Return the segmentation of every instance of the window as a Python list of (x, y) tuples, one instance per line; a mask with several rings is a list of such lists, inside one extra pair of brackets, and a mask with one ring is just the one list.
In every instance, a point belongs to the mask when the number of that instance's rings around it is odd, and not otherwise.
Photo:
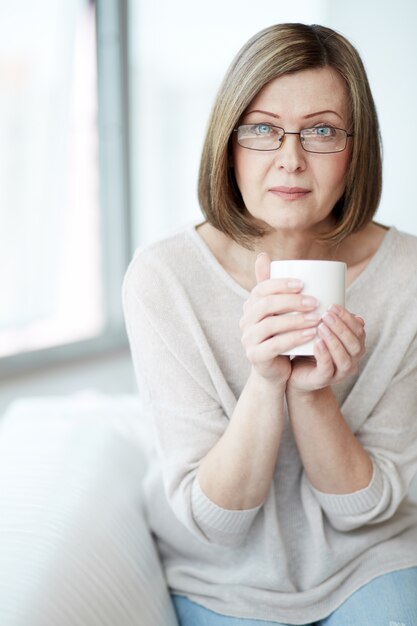
[(47, 363), (119, 345), (125, 341), (120, 298), (121, 281), (130, 255), (128, 233), (127, 118), (123, 47), (126, 43), (123, 33), (125, 15), (117, 0), (100, 4), (98, 16), (94, 2), (83, 0), (17, 0), (0, 7), (0, 127), (3, 140), (0, 145), (0, 282), (3, 294), (0, 310), (0, 372), (6, 374), (41, 363)]

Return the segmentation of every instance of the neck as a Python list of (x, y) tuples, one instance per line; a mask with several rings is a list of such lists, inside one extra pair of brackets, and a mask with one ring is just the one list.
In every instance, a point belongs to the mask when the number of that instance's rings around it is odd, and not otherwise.
[(335, 259), (337, 254), (337, 247), (333, 244), (331, 245), (317, 241), (317, 233), (281, 231), (276, 231), (262, 238), (262, 240), (256, 243), (252, 251), (248, 251), (252, 259), (260, 252), (267, 252), (272, 260), (287, 259)]
[(386, 231), (385, 227), (372, 223), (357, 233), (350, 235), (337, 246), (332, 246), (317, 243), (317, 233), (311, 234), (304, 232), (292, 233), (288, 231), (276, 231), (255, 244), (253, 250), (247, 250), (207, 223), (202, 223), (198, 228), (203, 239), (227, 272), (239, 283), (249, 291), (255, 286), (254, 266), (256, 257), (259, 252), (267, 252), (271, 260), (288, 259), (323, 259), (343, 261), (348, 265), (348, 282), (353, 279), (362, 271), (381, 243)]
[(252, 250), (246, 249), (207, 224), (209, 230), (205, 232), (206, 241), (224, 268), (237, 282), (250, 291), (256, 284), (254, 272), (254, 266), (257, 255), (261, 252), (267, 252), (271, 260), (288, 259), (315, 259), (344, 260), (337, 258), (337, 250), (335, 246), (331, 247), (317, 242), (316, 235), (307, 237), (305, 233), (298, 233), (290, 234), (286, 232), (276, 231), (256, 242)]

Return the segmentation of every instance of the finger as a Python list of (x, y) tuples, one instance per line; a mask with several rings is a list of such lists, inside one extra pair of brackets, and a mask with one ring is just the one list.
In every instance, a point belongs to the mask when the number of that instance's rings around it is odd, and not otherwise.
[(257, 284), (251, 292), (257, 297), (261, 297), (273, 294), (300, 292), (303, 287), (303, 282), (297, 279), (291, 278), (269, 278)]
[(275, 315), (266, 317), (257, 323), (249, 325), (242, 335), (242, 342), (244, 346), (250, 343), (257, 344), (275, 335), (291, 332), (294, 330), (302, 330), (308, 328), (316, 327), (321, 319), (318, 313), (307, 313), (305, 314)]
[(318, 335), (323, 341), (334, 365), (335, 370), (347, 374), (352, 366), (352, 358), (348, 353), (340, 341), (325, 323), (321, 323), (318, 327)]
[[(345, 376), (352, 372), (356, 367), (358, 365), (360, 356), (363, 352), (362, 347), (358, 348), (351, 348), (351, 352), (347, 349), (338, 336), (332, 331), (333, 327), (329, 327), (324, 321), (318, 327), (318, 335), (324, 342), (332, 358), (336, 371)], [(353, 333), (350, 334), (354, 337)]]
[(333, 304), (328, 310), (332, 313), (336, 315), (345, 322), (346, 325), (356, 334), (361, 336), (365, 323), (364, 319), (360, 316), (355, 315), (351, 313), (346, 309), (338, 305)]
[(268, 254), (262, 251), (257, 257), (255, 263), (255, 275), (257, 284), (266, 280), (270, 278), (270, 266), (271, 262)]
[(323, 315), (322, 319), (325, 325), (322, 329), (326, 335), (326, 330), (328, 327), (339, 340), (349, 355), (354, 357), (359, 356), (362, 351), (364, 344), (364, 331), (363, 326), (350, 314), (345, 309), (341, 315), (336, 315), (329, 311), (328, 311)]
[(291, 312), (299, 312), (303, 313), (312, 312), (317, 308), (318, 301), (302, 294), (280, 294), (278, 295), (272, 295), (250, 301), (244, 308), (244, 315), (241, 326), (242, 328), (247, 324), (252, 324), (257, 323), (266, 317), (279, 315)]
[(324, 380), (328, 380), (332, 378), (335, 372), (335, 367), (332, 358), (326, 345), (324, 341), (319, 337), (314, 343), (314, 354), (316, 361), (317, 372)]
[(270, 360), (287, 352), (291, 349), (305, 343), (313, 338), (316, 334), (316, 328), (307, 329), (294, 331), (280, 335), (276, 335), (267, 339), (259, 344), (250, 346), (246, 351), (246, 353), (250, 361), (254, 364), (265, 362)]

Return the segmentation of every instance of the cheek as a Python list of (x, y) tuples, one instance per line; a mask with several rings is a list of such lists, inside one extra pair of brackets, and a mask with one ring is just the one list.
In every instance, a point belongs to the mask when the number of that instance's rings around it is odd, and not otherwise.
[(349, 145), (346, 150), (338, 155), (339, 158), (337, 162), (339, 177), (346, 183), (347, 175), (351, 161), (351, 149)]
[(266, 174), (266, 171), (268, 166), (259, 154), (254, 154), (251, 151), (242, 149), (243, 150), (235, 150), (233, 154), (233, 162), (236, 181), (242, 194), (245, 193), (250, 194), (256, 191), (255, 184), (260, 183)]
[(328, 168), (323, 168), (321, 172), (322, 180), (326, 181), (327, 185), (331, 181), (329, 188), (330, 193), (334, 192), (335, 194), (340, 195), (343, 191), (345, 187), (350, 160), (350, 154), (341, 153), (334, 160), (329, 162)]
[(240, 151), (238, 148), (233, 151), (233, 162), (237, 179), (243, 181), (250, 172), (250, 168), (248, 166), (248, 162), (247, 155), (241, 149)]

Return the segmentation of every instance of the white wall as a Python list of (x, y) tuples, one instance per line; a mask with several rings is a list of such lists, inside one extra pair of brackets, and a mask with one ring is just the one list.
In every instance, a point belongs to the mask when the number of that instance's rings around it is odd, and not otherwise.
[(134, 165), (133, 176), (133, 204), (135, 208), (134, 239), (137, 244), (154, 240), (191, 219), (200, 219), (200, 212), (197, 203), (196, 186), (201, 147), (208, 117), (217, 89), (232, 58), (249, 37), (262, 28), (277, 22), (294, 21), (323, 23), (345, 34), (357, 46), (367, 68), (380, 119), (385, 151), (384, 162), (384, 192), (377, 220), (417, 234), (417, 212), (412, 186), (416, 157), (412, 146), (414, 113), (417, 109), (417, 82), (414, 77), (417, 57), (417, 38), (413, 32), (417, 18), (417, 2), (406, 0), (382, 4), (374, 0), (314, 0), (285, 2), (277, 0), (262, 0), (254, 7), (250, 0), (213, 0), (209, 3), (197, 4), (187, 0), (158, 0), (154, 2), (132, 2), (131, 36), (132, 132)]
[(413, 0), (398, 0), (394, 2), (380, 2), (376, 0), (351, 0), (347, 2), (339, 0), (327, 0), (327, 24), (346, 35), (357, 48), (361, 55), (368, 73), (380, 121), (384, 151), (384, 172), (383, 195), (377, 219), (388, 225), (394, 225), (404, 230), (417, 234), (417, 202), (415, 185), (417, 152), (413, 144), (416, 132), (417, 92), (416, 70), (417, 62), (417, 39), (415, 26), (417, 21), (417, 3)]

